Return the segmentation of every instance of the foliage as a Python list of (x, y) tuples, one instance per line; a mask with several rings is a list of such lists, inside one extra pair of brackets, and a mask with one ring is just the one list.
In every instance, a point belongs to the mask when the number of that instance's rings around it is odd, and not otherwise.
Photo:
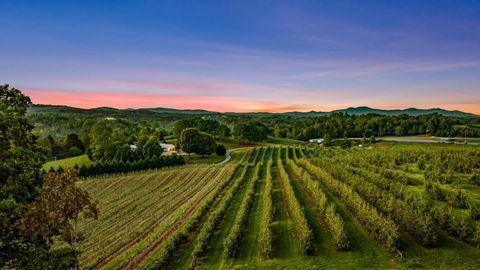
[(90, 145), (87, 153), (90, 159), (96, 161), (113, 159), (115, 154), (115, 150), (112, 138), (112, 134), (113, 130), (103, 121), (99, 121), (94, 124), (89, 133), (90, 141)]
[[(118, 176), (107, 176), (77, 183), (92, 191), (102, 202), (102, 215), (109, 218), (83, 223), (89, 241), (82, 245), (84, 252), (80, 258), (82, 268), (128, 269), (200, 269), (245, 267), (264, 268), (311, 268), (321, 263), (334, 268), (408, 268), (412, 266), (438, 269), (477, 266), (479, 231), (478, 221), (473, 221), (474, 186), (468, 183), (467, 175), (461, 178), (462, 184), (454, 187), (459, 190), (470, 188), (464, 191), (469, 210), (454, 208), (449, 200), (435, 201), (423, 192), (424, 184), (423, 174), (416, 169), (416, 161), (390, 168), (385, 161), (390, 159), (388, 150), (380, 163), (389, 167), (375, 166), (376, 162), (367, 162), (361, 157), (370, 156), (371, 152), (382, 152), (382, 149), (355, 149), (347, 150), (327, 148), (291, 148), (278, 154), (276, 147), (272, 157), (259, 148), (254, 151), (238, 151), (231, 162), (221, 166), (192, 166)], [(300, 205), (318, 213), (319, 219), (313, 218), (306, 223), (322, 230), (312, 241), (312, 245), (321, 247), (308, 258), (292, 253), (297, 250), (297, 226), (291, 213), (278, 166), (270, 167), (279, 155), (296, 196), (306, 192), (306, 204)], [(442, 230), (438, 248), (423, 248), (418, 244), (424, 241), (410, 230), (416, 226), (428, 238), (428, 232), (419, 221), (425, 215), (433, 221), (430, 226), (434, 232)], [(234, 228), (238, 215), (247, 216), (233, 249), (235, 259), (219, 255), (225, 250), (225, 242)], [(257, 183), (263, 180), (262, 189), (253, 193), (250, 209), (243, 215), (240, 209), (250, 183), (258, 176)], [(237, 160), (240, 165), (229, 182), (212, 201), (210, 195), (227, 179), (225, 166), (236, 165)], [(333, 247), (341, 251), (347, 233), (352, 242), (352, 252), (332, 253)], [(272, 212), (268, 211), (268, 169), (272, 177)], [(307, 169), (306, 161), (333, 179), (323, 180), (321, 175)], [(391, 226), (398, 228), (395, 248), (389, 249), (391, 241), (387, 236), (395, 237)], [(263, 243), (271, 243), (271, 257), (263, 255)], [(440, 185), (448, 198), (455, 190), (448, 185)], [(391, 256), (381, 250), (382, 246), (394, 252)], [(467, 243), (454, 240), (446, 235), (447, 233)], [(414, 173), (405, 171), (411, 166), (415, 168)], [(259, 174), (254, 171), (257, 166), (261, 166)], [(377, 239), (381, 246), (368, 238)], [(414, 225), (405, 225), (405, 220)], [(350, 191), (359, 195), (348, 195)], [(403, 206), (407, 210), (397, 210)], [(359, 207), (351, 206), (358, 203)]]
[(297, 240), (301, 254), (305, 255), (312, 251), (312, 247), (313, 235), (311, 230), (308, 225), (305, 215), (304, 210), (300, 204), (297, 199), (288, 175), (284, 168), (283, 163), (279, 156), (277, 161), (277, 165), (279, 173), (279, 177), (282, 183), (282, 187), (285, 193), (285, 197), (287, 202), (288, 208), (293, 220), (296, 233), (297, 233)]
[(225, 189), (230, 181), (237, 166), (227, 167), (224, 169), (226, 173), (222, 174), (223, 178), (221, 181), (220, 185), (214, 188), (214, 192), (210, 193), (208, 196), (182, 226), (176, 230), (176, 232), (165, 241), (167, 243), (161, 248), (155, 252), (154, 256), (151, 256), (152, 260), (146, 262), (142, 269), (162, 269), (174, 253), (176, 248), (181, 242), (183, 240), (187, 238), (190, 231), (197, 225), (200, 220), (211, 207), (214, 201), (223, 194)]
[(208, 134), (200, 132), (197, 128), (186, 128), (181, 132), (179, 143), (183, 151), (190, 154), (195, 153), (201, 155), (207, 155), (213, 153), (215, 150), (216, 144), (212, 137)]
[(468, 136), (473, 137), (480, 137), (480, 127), (470, 124), (467, 128), (460, 125), (464, 124), (475, 123), (479, 119), (472, 119), (448, 117), (437, 114), (433, 114), (416, 116), (403, 115), (389, 116), (375, 114), (359, 115), (351, 115), (344, 113), (332, 113), (328, 115), (316, 117), (294, 118), (288, 124), (276, 127), (276, 135), (283, 135), (287, 138), (306, 140), (314, 138), (322, 138), (327, 134), (332, 138), (341, 138), (345, 136), (351, 137), (392, 136), (423, 135), (427, 134), (443, 137), (463, 137), (468, 129)]
[[(119, 145), (116, 149), (114, 160), (125, 162), (129, 161), (133, 161), (137, 159), (137, 156), (135, 152), (133, 151), (132, 150), (128, 144), (122, 144), (124, 145)], [(147, 153), (153, 152), (157, 152), (148, 150)]]
[(257, 121), (252, 121), (248, 122), (243, 122), (236, 124), (233, 131), (235, 138), (249, 143), (258, 142), (262, 141), (267, 139), (268, 135), (270, 132), (268, 128), (263, 124)]
[(142, 150), (142, 152), (144, 157), (158, 156), (162, 155), (163, 151), (163, 149), (160, 145), (160, 141), (155, 137), (153, 136), (148, 139), (148, 141), (143, 145)]
[(221, 220), (232, 201), (241, 184), (246, 180), (245, 175), (249, 167), (249, 166), (243, 167), (241, 175), (236, 179), (233, 185), (227, 192), (222, 200), (217, 207), (209, 216), (204, 224), (200, 230), (197, 240), (194, 244), (192, 253), (191, 254), (192, 260), (191, 265), (193, 269), (198, 263), (198, 258), (203, 255), (206, 248), (208, 242), (211, 238), (215, 228), (218, 226)]
[(253, 201), (256, 185), (258, 181), (258, 172), (263, 163), (257, 163), (253, 172), (253, 176), (248, 185), (246, 189), (246, 192), (241, 203), (235, 220), (233, 226), (230, 231), (224, 242), (224, 249), (223, 253), (226, 258), (234, 258), (240, 242), (241, 236), (246, 224), (247, 220), (247, 216)]
[(216, 146), (216, 150), (215, 151), (217, 155), (221, 156), (225, 156), (226, 152), (227, 151), (225, 146), (223, 144), (219, 144)]
[(33, 127), (26, 115), (27, 108), (31, 103), (29, 98), (16, 89), (5, 85), (0, 87), (0, 251), (0, 268), (7, 263), (21, 264), (28, 261), (27, 252), (32, 251), (49, 250), (49, 242), (39, 241), (28, 236), (22, 226), (22, 221), (31, 203), (38, 197), (38, 191), (42, 184), (40, 173), (41, 164), (45, 161), (44, 148), (37, 144), (37, 137), (32, 134)]
[(199, 140), (200, 134), (199, 130), (195, 128), (185, 128), (187, 129), (182, 129), (181, 134), (179, 137), (179, 144), (183, 151), (190, 154), (194, 152), (195, 148), (196, 144), (197, 145)]
[(374, 207), (369, 204), (348, 185), (336, 179), (320, 168), (315, 166), (307, 160), (301, 158), (298, 162), (321, 181), (330, 191), (341, 198), (359, 221), (377, 239), (383, 243), (390, 252), (394, 252), (397, 248), (399, 235), (398, 227), (392, 220), (378, 212)]
[(178, 138), (180, 138), (182, 133), (184, 129), (191, 128), (197, 128), (198, 130), (209, 134), (216, 138), (223, 139), (230, 137), (230, 130), (228, 127), (213, 119), (195, 118), (191, 118), (187, 119), (181, 120), (175, 122), (173, 129), (173, 134)]
[[(318, 208), (328, 227), (333, 240), (335, 246), (338, 251), (345, 250), (349, 250), (349, 242), (347, 238), (346, 231), (344, 227), (343, 219), (336, 212), (334, 204), (329, 204), (326, 196), (319, 184), (319, 182), (313, 180), (308, 172), (303, 168), (296, 165), (291, 159), (287, 159), (287, 164), (305, 187), (306, 189), (313, 198), (315, 203)], [(293, 154), (294, 160), (298, 160), (296, 156), (295, 151), (293, 151), (294, 155)]]
[(261, 218), (260, 219), (259, 239), (258, 242), (260, 252), (263, 257), (267, 259), (271, 258), (273, 255), (273, 235), (272, 231), (273, 211), (272, 199), (273, 187), (271, 169), (273, 162), (270, 158), (267, 163), (265, 174), (265, 184), (263, 193)]
[[(310, 155), (317, 155), (323, 157), (311, 159), (316, 163), (328, 170), (337, 177), (349, 184), (380, 210), (393, 218), (409, 231), (419, 243), (428, 246), (435, 245), (435, 224), (452, 236), (466, 242), (477, 245), (475, 235), (478, 201), (459, 186), (470, 185), (458, 179), (456, 174), (477, 171), (480, 158), (480, 153), (477, 148), (453, 147), (449, 146), (425, 147), (410, 146), (402, 148), (386, 150), (378, 149), (374, 151), (343, 151), (341, 155), (336, 154), (334, 150), (310, 151)], [(408, 168), (416, 163), (418, 167), (419, 160), (424, 160), (428, 162), (423, 176), (419, 179), (408, 176), (411, 172)], [(375, 191), (375, 187), (362, 182), (364, 181), (371, 183), (382, 190)], [(353, 168), (343, 164), (351, 164)], [(469, 207), (469, 211), (461, 210)]]
[[(132, 162), (128, 161), (127, 162), (116, 160), (95, 163), (88, 165), (82, 165), (79, 169), (79, 176), (85, 177), (90, 176), (105, 174), (116, 173), (125, 173), (135, 171), (152, 169), (156, 169), (165, 167), (180, 166), (185, 164), (183, 157), (178, 155), (173, 155), (169, 156), (155, 156), (143, 159), (137, 160)], [(57, 170), (64, 170), (60, 166)]]
[(63, 240), (69, 244), (74, 255), (78, 253), (79, 230), (78, 223), (81, 213), (83, 213), (83, 217), (97, 219), (99, 212), (97, 207), (97, 203), (91, 201), (89, 193), (76, 185), (77, 170), (69, 169), (62, 173), (47, 173), (44, 177), (44, 183), (39, 196), (35, 202), (30, 206), (27, 214), (23, 221), (26, 230), (32, 239), (47, 239), (55, 235), (61, 235)]
[(379, 188), (375, 185), (367, 181), (365, 175), (359, 176), (355, 174), (356, 171), (344, 166), (338, 166), (334, 161), (329, 164), (325, 162), (319, 162), (324, 169), (339, 180), (347, 184), (367, 201), (385, 214), (404, 226), (418, 242), (425, 246), (435, 246), (437, 243), (437, 235), (434, 229), (433, 221), (431, 216), (415, 209), (407, 203), (397, 198), (393, 195)]
[(471, 177), (471, 181), (473, 184), (480, 185), (480, 174), (478, 173), (474, 174)]
[(76, 147), (82, 151), (84, 151), (85, 148), (83, 143), (80, 139), (78, 135), (71, 133), (73, 134), (68, 134), (65, 138), (63, 142), (63, 148), (66, 149), (71, 149), (72, 147)]

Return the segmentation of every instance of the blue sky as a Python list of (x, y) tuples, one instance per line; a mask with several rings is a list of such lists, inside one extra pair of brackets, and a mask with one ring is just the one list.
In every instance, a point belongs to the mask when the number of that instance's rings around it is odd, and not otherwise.
[(224, 111), (255, 111), (326, 110), (365, 105), (378, 108), (439, 107), (480, 113), (480, 1), (0, 1), (1, 18), (0, 67), (0, 83), (7, 83), (28, 93), (35, 103), (62, 104), (83, 107), (111, 106), (116, 107), (156, 107), (199, 108)]

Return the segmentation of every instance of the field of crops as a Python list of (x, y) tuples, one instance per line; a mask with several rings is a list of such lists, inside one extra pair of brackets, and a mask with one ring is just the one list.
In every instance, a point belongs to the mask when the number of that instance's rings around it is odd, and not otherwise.
[(480, 148), (458, 146), (440, 147), (414, 146), (392, 149), (362, 149), (350, 150), (291, 147), (257, 147), (234, 154), (232, 160), (224, 165), (187, 165), (181, 168), (166, 169), (128, 175), (86, 179), (79, 183), (99, 202), (100, 216), (98, 220), (80, 223), (85, 238), (81, 245), (81, 266), (85, 269), (228, 269), (232, 268), (297, 269), (383, 269), (390, 268), (467, 269), (480, 269)]

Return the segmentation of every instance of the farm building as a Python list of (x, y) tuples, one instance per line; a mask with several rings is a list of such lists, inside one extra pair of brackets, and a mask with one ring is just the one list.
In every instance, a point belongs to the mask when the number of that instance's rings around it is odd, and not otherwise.
[(173, 144), (161, 143), (160, 144), (160, 145), (165, 152), (172, 152), (176, 150), (175, 146)]

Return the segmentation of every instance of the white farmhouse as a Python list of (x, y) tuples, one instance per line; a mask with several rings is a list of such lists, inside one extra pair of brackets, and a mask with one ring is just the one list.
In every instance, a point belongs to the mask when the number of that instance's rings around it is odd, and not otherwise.
[(160, 145), (162, 148), (164, 152), (172, 152), (176, 150), (174, 145), (173, 144), (161, 143), (160, 144)]

